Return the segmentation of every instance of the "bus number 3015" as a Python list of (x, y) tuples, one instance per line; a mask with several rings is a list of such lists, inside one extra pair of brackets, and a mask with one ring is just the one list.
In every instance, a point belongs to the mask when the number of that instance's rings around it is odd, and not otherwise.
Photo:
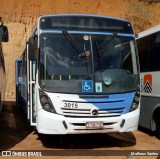
[(77, 103), (73, 103), (65, 102), (64, 104), (64, 108), (78, 108), (78, 104)]

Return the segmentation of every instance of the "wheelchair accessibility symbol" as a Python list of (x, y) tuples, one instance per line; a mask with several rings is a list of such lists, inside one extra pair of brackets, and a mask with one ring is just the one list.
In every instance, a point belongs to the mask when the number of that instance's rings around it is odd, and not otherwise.
[(82, 92), (93, 92), (93, 81), (89, 80), (86, 80), (82, 81)]

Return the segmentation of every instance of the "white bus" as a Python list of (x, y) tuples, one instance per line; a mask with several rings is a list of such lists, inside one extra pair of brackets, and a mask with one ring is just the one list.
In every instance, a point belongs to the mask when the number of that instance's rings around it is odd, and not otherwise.
[(150, 130), (155, 131), (158, 138), (160, 139), (160, 25), (157, 26), (142, 32), (138, 34), (137, 44), (138, 44), (139, 59), (140, 63), (141, 81), (141, 90), (142, 94), (141, 99), (141, 113), (140, 118), (139, 125)]
[(45, 15), (40, 17), (32, 33), (20, 58), (16, 60), (16, 82), (17, 106), (24, 108), (31, 125), (36, 127), (38, 133), (49, 134), (70, 134), (93, 133), (126, 132), (137, 130), (140, 110), (139, 106), (140, 92), (140, 77), (136, 46), (135, 41), (135, 35), (131, 23), (126, 20), (115, 18), (95, 15), (67, 14), (60, 14), (58, 15)]
[(0, 28), (0, 113), (2, 110), (3, 106), (3, 102), (5, 98), (5, 89), (6, 83), (5, 68), (5, 64), (3, 52), (2, 47), (2, 42), (8, 42), (8, 30), (7, 26), (3, 25), (1, 25)]

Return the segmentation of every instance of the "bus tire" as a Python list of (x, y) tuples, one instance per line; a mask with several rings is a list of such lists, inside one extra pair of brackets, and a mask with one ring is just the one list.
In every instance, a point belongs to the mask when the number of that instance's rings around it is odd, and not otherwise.
[(157, 119), (155, 123), (156, 123), (156, 129), (155, 133), (156, 137), (160, 140), (160, 119)]

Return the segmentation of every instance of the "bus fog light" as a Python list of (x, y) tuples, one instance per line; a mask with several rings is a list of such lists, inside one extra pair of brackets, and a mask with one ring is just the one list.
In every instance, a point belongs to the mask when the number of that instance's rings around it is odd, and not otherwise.
[(123, 119), (120, 125), (120, 126), (122, 129), (125, 123), (125, 120)]

